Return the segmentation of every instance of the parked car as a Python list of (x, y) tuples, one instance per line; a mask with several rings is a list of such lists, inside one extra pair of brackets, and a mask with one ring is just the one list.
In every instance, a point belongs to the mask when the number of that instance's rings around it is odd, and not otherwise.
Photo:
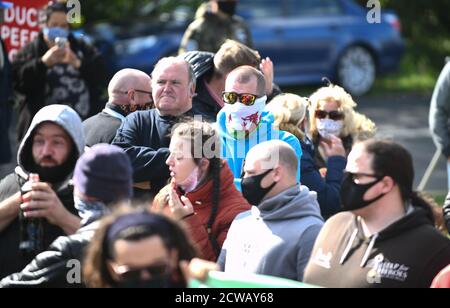
[[(255, 47), (263, 57), (270, 57), (275, 65), (275, 82), (282, 85), (319, 84), (324, 76), (341, 85), (354, 95), (362, 95), (370, 90), (375, 80), (376, 76), (394, 71), (398, 68), (404, 49), (404, 42), (401, 35), (401, 26), (398, 17), (392, 12), (382, 11), (380, 23), (369, 23), (367, 19), (368, 10), (351, 0), (240, 0), (237, 11), (249, 24), (252, 30)], [(131, 67), (150, 72), (157, 60), (164, 56), (176, 54), (184, 31), (193, 18), (195, 10), (185, 5), (181, 5), (171, 13), (152, 18), (153, 22), (144, 21), (118, 25), (102, 25), (98, 27), (95, 37), (103, 43), (103, 50), (109, 50), (110, 67), (114, 70)]]

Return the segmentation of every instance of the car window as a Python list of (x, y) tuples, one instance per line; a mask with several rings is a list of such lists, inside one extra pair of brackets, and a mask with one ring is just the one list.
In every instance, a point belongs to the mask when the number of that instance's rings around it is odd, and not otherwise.
[(290, 15), (297, 16), (316, 16), (337, 15), (342, 13), (342, 9), (338, 1), (334, 0), (288, 0), (289, 4), (288, 5), (289, 9), (288, 11)]
[(259, 1), (251, 0), (241, 0), (238, 5), (239, 15), (246, 17), (249, 16), (256, 19), (274, 17), (285, 16), (283, 6), (284, 1), (276, 0), (257, 0)]

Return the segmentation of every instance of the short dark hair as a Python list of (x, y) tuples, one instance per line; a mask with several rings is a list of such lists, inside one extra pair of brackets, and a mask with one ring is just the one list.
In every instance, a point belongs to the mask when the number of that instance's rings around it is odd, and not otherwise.
[(364, 147), (366, 152), (372, 156), (372, 169), (377, 176), (386, 176), (391, 177), (398, 186), (400, 191), (403, 202), (411, 202), (412, 205), (419, 207), (426, 211), (427, 215), (431, 222), (435, 221), (433, 212), (430, 204), (420, 196), (413, 190), (414, 174), (413, 160), (411, 155), (408, 150), (401, 145), (392, 141), (386, 140), (369, 139), (369, 140), (363, 142)]
[(44, 7), (44, 11), (43, 18), (42, 22), (45, 23), (49, 20), (52, 14), (56, 12), (61, 12), (67, 14), (68, 12), (66, 1), (51, 1)]

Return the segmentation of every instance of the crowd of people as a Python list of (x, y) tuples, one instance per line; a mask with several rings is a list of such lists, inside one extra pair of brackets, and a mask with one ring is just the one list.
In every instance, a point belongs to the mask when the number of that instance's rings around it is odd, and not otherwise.
[[(259, 274), (289, 279), (325, 287), (450, 287), (450, 241), (437, 226), (437, 220), (444, 215), (413, 190), (413, 158), (405, 148), (395, 142), (375, 139), (376, 127), (371, 120), (356, 111), (357, 103), (343, 88), (329, 83), (308, 97), (283, 92), (274, 82), (274, 64), (251, 48), (251, 40), (235, 41), (240, 38), (226, 32), (220, 43), (208, 49), (193, 41), (209, 23), (220, 23), (234, 15), (235, 0), (211, 0), (184, 36), (181, 56), (161, 58), (150, 75), (134, 69), (122, 69), (112, 77), (107, 88), (108, 100), (102, 107), (96, 99), (103, 82), (101, 58), (95, 49), (75, 39), (70, 33), (64, 5), (55, 1), (46, 8), (46, 18), (39, 36), (19, 53), (11, 67), (3, 60), (0, 91), (1, 125), (7, 124), (4, 100), (11, 93), (20, 100), (18, 167), (0, 182), (0, 287), (187, 287), (191, 278), (199, 278), (193, 269), (217, 270), (232, 274)], [(72, 260), (77, 260), (82, 266), (81, 281), (68, 280)], [(56, 36), (68, 38), (63, 48), (55, 43)], [(3, 80), (13, 80), (10, 89)], [(447, 211), (445, 218), (448, 228), (450, 219)]]

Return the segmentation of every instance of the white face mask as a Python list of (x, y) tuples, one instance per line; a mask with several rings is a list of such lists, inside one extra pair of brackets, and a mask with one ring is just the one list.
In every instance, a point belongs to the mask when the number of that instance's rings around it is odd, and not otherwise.
[(194, 169), (188, 177), (184, 180), (176, 183), (178, 187), (179, 187), (186, 193), (192, 192), (198, 185), (199, 183), (199, 169), (200, 168), (196, 167)]
[(319, 133), (322, 137), (327, 138), (331, 135), (338, 137), (340, 134), (342, 130), (343, 126), (343, 121), (336, 121), (329, 119), (316, 119), (317, 129)]
[(265, 107), (267, 99), (267, 96), (263, 96), (263, 97), (256, 99), (252, 106), (247, 106), (237, 101), (235, 104), (226, 104), (223, 108), (226, 115), (226, 125), (228, 130), (232, 132), (237, 131), (244, 131), (249, 130), (252, 124), (258, 126), (260, 122), (262, 113)]

